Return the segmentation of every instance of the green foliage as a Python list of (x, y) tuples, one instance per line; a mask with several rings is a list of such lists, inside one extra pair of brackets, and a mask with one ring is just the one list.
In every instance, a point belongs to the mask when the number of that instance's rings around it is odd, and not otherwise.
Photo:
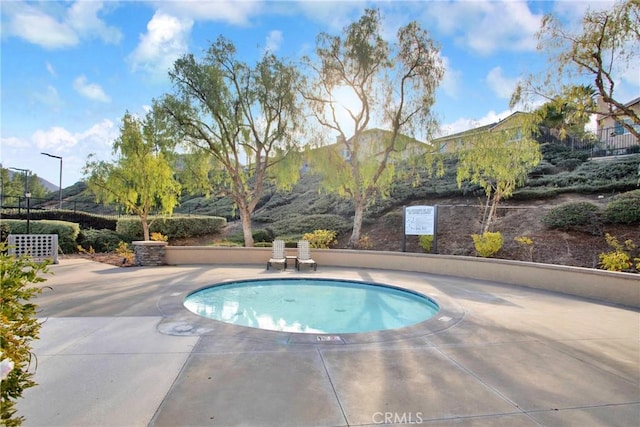
[(458, 153), (459, 159), (457, 173), (457, 182), (460, 187), (465, 180), (484, 188), (487, 199), (487, 208), (483, 215), (482, 228), (483, 232), (488, 230), (495, 217), (496, 209), (501, 200), (511, 197), (516, 188), (524, 185), (528, 173), (538, 164), (541, 159), (540, 147), (536, 141), (532, 139), (532, 124), (527, 116), (520, 115), (514, 118), (501, 129), (472, 134), (463, 140), (464, 147)]
[(19, 426), (25, 418), (16, 414), (15, 403), (16, 399), (20, 398), (26, 389), (37, 384), (33, 381), (33, 373), (29, 369), (33, 356), (31, 349), (31, 342), (38, 338), (41, 325), (37, 318), (37, 305), (30, 301), (41, 292), (43, 288), (32, 285), (46, 281), (41, 275), (48, 272), (48, 263), (37, 263), (26, 257), (14, 257), (7, 254), (7, 245), (0, 242), (0, 276), (2, 285), (0, 289), (0, 361), (10, 360), (14, 367), (0, 383), (0, 419), (3, 426)]
[(626, 240), (624, 243), (620, 243), (616, 238), (608, 233), (606, 233), (605, 238), (608, 245), (614, 249), (613, 251), (599, 254), (600, 265), (603, 269), (611, 271), (623, 271), (636, 272), (640, 271), (640, 251), (638, 251), (638, 247), (630, 240)]
[(89, 161), (85, 167), (85, 174), (89, 175), (87, 182), (90, 190), (96, 195), (96, 199), (105, 203), (122, 205), (128, 213), (137, 215), (141, 221), (144, 239), (149, 240), (148, 218), (153, 209), (162, 214), (171, 214), (178, 201), (181, 190), (180, 184), (174, 179), (174, 174), (166, 157), (164, 140), (159, 134), (157, 119), (151, 110), (142, 122), (127, 112), (123, 117), (120, 137), (114, 142), (113, 149), (118, 158), (117, 162), (111, 163), (103, 161)]
[(273, 235), (270, 229), (259, 229), (253, 231), (253, 238), (254, 242), (259, 243), (270, 242), (272, 241), (274, 236)]
[(477, 234), (473, 234), (472, 237), (477, 254), (482, 257), (491, 257), (497, 253), (502, 247), (504, 242), (502, 234), (499, 232), (485, 232), (481, 235)]
[(596, 235), (601, 234), (602, 230), (602, 216), (599, 207), (591, 203), (585, 202), (579, 202), (575, 203), (570, 203), (555, 207), (545, 214), (541, 219), (542, 223), (549, 228), (567, 231), (571, 230), (576, 231), (587, 232)]
[[(67, 254), (76, 252), (77, 248), (77, 239), (79, 235), (80, 229), (78, 224), (62, 221), (41, 221), (30, 221), (30, 234), (57, 234), (59, 248), (62, 252)], [(9, 227), (11, 234), (26, 234), (26, 221), (16, 220), (3, 220), (3, 223), (6, 223)]]
[(434, 240), (434, 236), (432, 235), (421, 235), (419, 238), (419, 244), (422, 249), (426, 252), (431, 254), (433, 241)]
[[(79, 224), (80, 228), (85, 229), (91, 228), (98, 229), (106, 229), (115, 230), (117, 217), (113, 216), (102, 215), (86, 212), (67, 210), (57, 210), (46, 209), (42, 210), (31, 210), (29, 216), (31, 221), (49, 220), (56, 221), (65, 221)], [(2, 213), (3, 219), (20, 219), (25, 220), (27, 215), (25, 210), (21, 209), (19, 213), (17, 209), (8, 210), (4, 209)]]
[(86, 250), (92, 249), (97, 252), (111, 252), (116, 248), (122, 239), (115, 231), (107, 229), (82, 229), (77, 239), (79, 245)]
[(318, 229), (313, 231), (312, 233), (305, 233), (301, 239), (309, 241), (309, 243), (311, 248), (328, 249), (336, 243), (336, 232), (328, 230), (322, 230)]
[[(226, 224), (226, 219), (218, 217), (192, 216), (178, 216), (169, 218), (157, 217), (152, 217), (149, 228), (150, 232), (157, 232), (167, 236), (170, 239), (190, 237), (202, 235), (218, 233)], [(129, 241), (138, 240), (143, 239), (142, 226), (139, 218), (131, 217), (122, 217), (117, 221), (116, 232), (123, 238)]]
[(319, 229), (335, 230), (338, 234), (347, 231), (351, 226), (348, 220), (338, 215), (302, 215), (292, 214), (289, 218), (278, 221), (270, 225), (270, 228), (273, 232), (274, 236), (279, 236), (293, 234), (301, 234), (309, 232)]
[[(317, 39), (315, 64), (307, 61), (313, 77), (305, 94), (312, 114), (325, 129), (339, 133), (340, 143), (315, 149), (309, 157), (311, 169), (323, 177), (322, 186), (324, 190), (352, 200), (355, 212), (349, 246), (357, 246), (366, 207), (376, 200), (388, 196), (399, 171), (397, 164), (404, 155), (422, 155), (425, 147), (403, 135), (413, 135), (415, 130), (430, 133), (434, 130), (435, 121), (430, 110), (435, 101), (435, 92), (444, 74), (438, 46), (416, 22), (400, 27), (396, 44), (390, 46), (382, 35), (383, 30), (381, 16), (377, 10), (366, 9), (360, 19), (344, 28), (341, 35), (320, 34)], [(367, 129), (368, 123), (377, 115), (386, 119), (388, 131)], [(336, 91), (346, 93), (356, 101), (349, 106), (335, 102)], [(348, 116), (353, 120), (346, 124), (341, 120)]]
[(114, 252), (119, 255), (123, 257), (123, 264), (133, 264), (135, 257), (135, 252), (131, 249), (131, 245), (125, 242), (119, 242), (118, 246), (115, 248)]
[[(296, 160), (299, 143), (299, 130), (302, 125), (300, 99), (298, 93), (301, 77), (297, 68), (277, 58), (272, 54), (266, 54), (253, 66), (239, 60), (236, 48), (232, 42), (220, 36), (209, 48), (200, 61), (191, 53), (177, 59), (169, 74), (177, 93), (166, 96), (153, 107), (165, 120), (177, 140), (185, 141), (190, 152), (185, 158), (186, 173), (182, 175), (191, 191), (204, 191), (207, 195), (213, 190), (232, 199), (242, 219), (249, 219), (263, 195), (265, 184), (271, 177), (279, 188), (288, 188), (298, 179), (299, 165)], [(246, 246), (253, 246), (250, 221), (244, 221), (243, 232)]]
[(614, 197), (612, 201), (608, 203), (604, 210), (604, 217), (606, 222), (617, 224), (640, 224), (640, 189), (620, 194)]
[(168, 240), (168, 236), (161, 234), (163, 233), (156, 232), (154, 232), (150, 234), (150, 240), (153, 241), (167, 242)]
[(5, 222), (1, 222), (0, 225), (0, 243), (7, 242), (8, 236), (10, 234), (10, 230), (9, 225)]

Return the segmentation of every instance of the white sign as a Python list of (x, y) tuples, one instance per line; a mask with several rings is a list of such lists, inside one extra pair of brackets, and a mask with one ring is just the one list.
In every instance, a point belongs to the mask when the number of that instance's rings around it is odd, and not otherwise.
[(433, 206), (411, 206), (405, 208), (405, 235), (434, 235), (435, 209)]

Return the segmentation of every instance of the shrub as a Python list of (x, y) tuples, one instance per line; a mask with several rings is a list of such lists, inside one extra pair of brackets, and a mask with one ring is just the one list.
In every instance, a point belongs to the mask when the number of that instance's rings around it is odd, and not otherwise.
[(110, 252), (114, 250), (122, 239), (120, 237), (115, 231), (108, 229), (94, 230), (96, 229), (89, 229), (85, 230), (81, 230), (77, 240), (79, 245), (82, 249), (87, 250), (90, 248), (97, 252)]
[(253, 239), (255, 243), (264, 242), (270, 242), (273, 240), (273, 236), (270, 230), (268, 229), (258, 229), (252, 232)]
[(302, 239), (309, 241), (311, 248), (328, 249), (331, 245), (335, 244), (336, 232), (328, 230), (316, 230), (311, 233), (307, 233), (303, 235)]
[(481, 235), (475, 234), (471, 235), (474, 242), (474, 246), (479, 256), (484, 257), (490, 257), (497, 253), (501, 249), (503, 245), (503, 238), (501, 232), (486, 232)]
[(599, 254), (600, 266), (604, 269), (610, 271), (634, 271), (634, 266), (633, 261), (636, 261), (635, 270), (636, 271), (640, 270), (640, 254), (637, 247), (631, 240), (627, 240), (622, 244), (614, 237), (607, 233), (605, 237), (607, 244), (615, 250)]
[(16, 416), (15, 400), (21, 397), (25, 389), (37, 384), (32, 380), (34, 373), (29, 370), (33, 355), (31, 351), (31, 342), (37, 339), (41, 325), (37, 318), (37, 305), (29, 301), (42, 292), (42, 288), (31, 285), (45, 281), (41, 273), (48, 273), (48, 262), (41, 263), (35, 262), (26, 257), (15, 257), (7, 254), (7, 247), (5, 243), (0, 243), (0, 273), (2, 284), (0, 288), (0, 326), (0, 359), (3, 369), (0, 391), (0, 419), (3, 426), (20, 426), (25, 417)]
[[(44, 220), (40, 221), (30, 221), (30, 234), (57, 234), (59, 249), (64, 253), (75, 253), (77, 250), (77, 238), (81, 229), (78, 224), (64, 221), (53, 221)], [(8, 225), (12, 234), (26, 234), (26, 221), (18, 220), (2, 220)]]
[(522, 248), (526, 255), (526, 257), (529, 261), (533, 261), (533, 253), (534, 247), (533, 245), (534, 243), (532, 239), (526, 236), (519, 236), (514, 238), (514, 240)]
[(373, 249), (374, 246), (368, 234), (365, 234), (360, 237), (357, 244), (357, 248), (359, 249), (368, 250)]
[(606, 222), (617, 224), (640, 224), (640, 190), (635, 190), (629, 192), (623, 193), (616, 196), (612, 201), (608, 203), (604, 210), (604, 218)]
[(134, 252), (131, 248), (129, 244), (125, 242), (120, 242), (114, 252), (119, 255), (123, 257), (123, 264), (133, 264), (135, 256)]
[(578, 202), (565, 204), (552, 209), (541, 218), (542, 223), (549, 228), (568, 231), (570, 230), (588, 232), (595, 235), (601, 234), (602, 226), (602, 221), (600, 209), (594, 204), (587, 202)]
[(433, 235), (421, 235), (419, 238), (419, 244), (420, 246), (425, 252), (430, 253), (432, 250), (432, 245), (434, 237)]
[(168, 240), (168, 236), (161, 234), (163, 233), (156, 232), (152, 232), (154, 233), (150, 233), (150, 240), (153, 241), (167, 242)]

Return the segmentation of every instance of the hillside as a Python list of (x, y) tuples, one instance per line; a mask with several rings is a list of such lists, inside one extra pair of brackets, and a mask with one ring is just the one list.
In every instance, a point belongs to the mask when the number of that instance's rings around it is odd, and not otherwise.
[[(543, 146), (544, 160), (531, 174), (524, 187), (520, 188), (512, 198), (502, 203), (498, 213), (499, 217), (492, 229), (503, 233), (505, 244), (496, 257), (502, 258), (589, 267), (597, 267), (599, 253), (609, 250), (604, 238), (606, 232), (623, 241), (629, 239), (640, 245), (640, 227), (600, 224), (597, 229), (589, 232), (548, 230), (540, 220), (551, 208), (570, 202), (585, 201), (603, 208), (617, 194), (638, 188), (638, 170), (640, 159), (639, 155), (595, 161), (586, 160), (583, 155), (558, 147)], [(388, 198), (374, 201), (366, 214), (363, 230), (366, 249), (377, 250), (402, 251), (402, 207), (412, 205), (435, 205), (439, 207), (437, 245), (438, 254), (475, 255), (471, 234), (479, 232), (484, 194), (478, 187), (467, 185), (458, 188), (455, 179), (455, 160), (449, 159), (446, 163), (446, 174), (441, 177), (432, 177), (422, 170), (416, 186), (414, 182), (399, 181)], [(253, 231), (270, 239), (277, 237), (294, 240), (306, 232), (324, 228), (340, 232), (337, 247), (346, 247), (352, 222), (353, 208), (349, 201), (320, 191), (320, 181), (317, 176), (305, 175), (290, 192), (277, 192), (273, 186), (268, 188), (253, 216)], [(169, 242), (174, 245), (209, 244), (223, 240), (242, 242), (241, 228), (228, 199), (185, 196), (175, 213), (223, 216), (230, 221), (222, 234)], [(113, 208), (101, 206), (95, 202), (81, 182), (63, 191), (64, 206), (73, 202), (78, 209), (99, 213), (116, 212)], [(422, 252), (416, 236), (407, 236), (407, 252)], [(525, 235), (534, 241), (532, 251), (519, 245), (513, 238)]]

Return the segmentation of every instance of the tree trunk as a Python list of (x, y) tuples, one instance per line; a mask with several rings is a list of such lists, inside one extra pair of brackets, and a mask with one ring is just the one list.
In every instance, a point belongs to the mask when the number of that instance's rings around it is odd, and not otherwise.
[(486, 219), (486, 222), (483, 227), (483, 233), (488, 232), (490, 227), (494, 220), (495, 214), (496, 216), (497, 205), (499, 204), (500, 200), (500, 196), (496, 193), (494, 193), (492, 198), (491, 199), (491, 204), (489, 212)]
[(363, 200), (354, 200), (355, 206), (354, 220), (353, 225), (353, 229), (352, 234), (347, 245), (351, 248), (357, 248), (359, 245), (362, 225), (366, 203), (363, 198)]
[(141, 217), (141, 222), (143, 230), (143, 240), (148, 241), (150, 240), (149, 225), (146, 216), (145, 217)]
[(245, 247), (254, 247), (254, 242), (252, 234), (251, 213), (247, 205), (238, 206), (240, 213), (244, 238)]

